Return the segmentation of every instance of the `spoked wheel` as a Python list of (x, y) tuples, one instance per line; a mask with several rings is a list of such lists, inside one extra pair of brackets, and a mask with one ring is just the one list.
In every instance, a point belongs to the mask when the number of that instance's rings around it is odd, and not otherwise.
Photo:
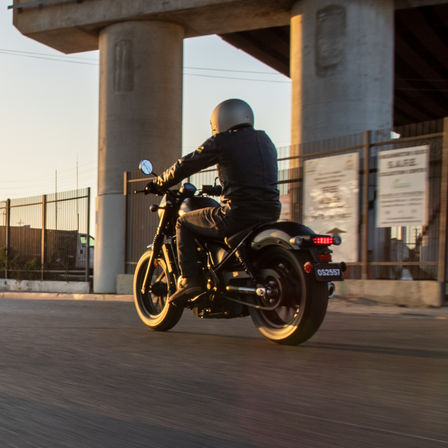
[(139, 316), (143, 323), (154, 330), (165, 331), (173, 327), (179, 321), (184, 308), (171, 306), (166, 302), (170, 294), (167, 268), (164, 259), (159, 256), (155, 261), (156, 266), (149, 284), (149, 291), (144, 294), (141, 293), (142, 284), (144, 279), (151, 254), (151, 249), (143, 254), (138, 263), (136, 269), (134, 276), (134, 302)]
[(276, 308), (269, 310), (250, 308), (251, 317), (256, 327), (267, 338), (280, 344), (294, 345), (302, 343), (309, 339), (317, 330), (322, 322), (325, 315), (328, 301), (327, 282), (322, 283), (306, 278), (303, 269), (303, 264), (296, 254), (289, 250), (278, 246), (273, 246), (260, 253), (257, 265), (257, 271), (259, 278), (263, 283), (268, 292), (263, 299), (263, 306)]

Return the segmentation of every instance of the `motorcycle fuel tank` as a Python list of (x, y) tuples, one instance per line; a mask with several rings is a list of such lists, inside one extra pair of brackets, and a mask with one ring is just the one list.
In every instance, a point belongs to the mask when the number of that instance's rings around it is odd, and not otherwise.
[(199, 209), (207, 207), (218, 207), (221, 205), (217, 201), (209, 197), (192, 197), (184, 200), (180, 208), (179, 213), (181, 215), (188, 212)]

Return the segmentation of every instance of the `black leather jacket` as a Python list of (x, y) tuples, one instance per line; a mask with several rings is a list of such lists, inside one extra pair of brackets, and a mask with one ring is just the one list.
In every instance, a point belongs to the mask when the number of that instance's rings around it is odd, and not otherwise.
[(256, 130), (251, 127), (242, 127), (217, 134), (208, 139), (196, 150), (180, 159), (157, 178), (156, 183), (163, 188), (168, 188), (178, 183), (183, 179), (217, 163), (218, 175), (223, 189), (221, 201), (228, 214), (236, 213), (240, 216), (257, 217), (262, 221), (269, 220), (277, 220), (280, 214), (281, 207), (277, 185), (278, 178), (277, 153), (275, 146), (264, 131)]

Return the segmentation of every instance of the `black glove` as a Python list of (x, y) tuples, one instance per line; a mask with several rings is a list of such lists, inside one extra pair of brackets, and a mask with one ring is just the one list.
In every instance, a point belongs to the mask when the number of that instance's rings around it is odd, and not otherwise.
[(150, 194), (149, 193), (157, 195), (161, 195), (164, 193), (164, 189), (158, 185), (157, 181), (154, 180), (147, 183), (144, 190), (145, 192), (145, 194)]

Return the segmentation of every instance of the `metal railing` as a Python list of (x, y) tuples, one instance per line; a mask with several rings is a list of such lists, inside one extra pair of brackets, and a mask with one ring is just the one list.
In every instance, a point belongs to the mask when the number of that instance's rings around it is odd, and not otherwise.
[[(303, 165), (305, 160), (343, 154), (358, 153), (360, 162), (359, 173), (359, 213), (357, 234), (343, 236), (358, 239), (357, 261), (350, 262), (346, 277), (354, 279), (402, 279), (447, 281), (447, 205), (448, 183), (448, 119), (415, 124), (389, 130), (373, 131), (290, 147), (279, 148), (279, 188), (283, 204), (282, 218), (302, 222), (303, 211), (304, 183)], [(429, 145), (429, 179), (428, 222), (426, 226), (400, 226), (377, 228), (375, 222), (377, 204), (378, 172), (378, 153), (383, 151), (421, 145)], [(157, 215), (148, 211), (149, 198), (130, 194), (137, 184), (139, 189), (149, 179), (135, 172), (126, 174), (125, 183), (128, 187), (127, 202), (127, 229), (126, 272), (133, 272), (133, 267), (146, 246), (151, 243), (157, 224)], [(214, 183), (217, 173), (216, 168), (211, 168), (194, 175), (189, 180), (197, 186)]]
[(93, 261), (89, 222), (90, 218), (90, 188), (33, 197), (0, 201), (0, 277), (7, 279), (28, 280), (54, 280), (89, 281)]

